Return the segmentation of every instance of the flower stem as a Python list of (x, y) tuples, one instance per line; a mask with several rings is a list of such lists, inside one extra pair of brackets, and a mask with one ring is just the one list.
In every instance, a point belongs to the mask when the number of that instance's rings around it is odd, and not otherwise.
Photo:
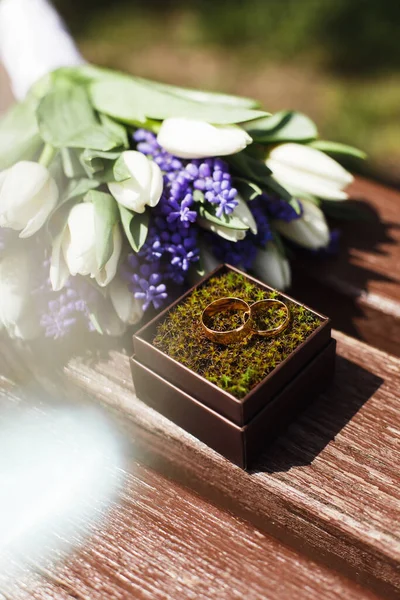
[(38, 162), (45, 167), (49, 167), (57, 152), (57, 150), (51, 145), (47, 143), (46, 143), (41, 154)]

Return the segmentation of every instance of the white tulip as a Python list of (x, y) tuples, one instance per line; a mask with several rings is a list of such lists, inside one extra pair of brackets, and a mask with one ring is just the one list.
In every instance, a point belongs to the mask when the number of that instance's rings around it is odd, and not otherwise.
[(143, 213), (147, 205), (154, 208), (158, 203), (161, 197), (163, 189), (163, 178), (162, 173), (158, 165), (153, 161), (148, 159), (143, 153), (135, 151), (127, 151), (122, 153), (120, 160), (123, 160), (126, 168), (130, 175), (129, 179), (119, 182), (113, 182), (108, 185), (110, 191), (119, 204), (137, 213)]
[(229, 155), (237, 153), (242, 150), (248, 145), (252, 143), (252, 139), (246, 131), (237, 125), (214, 125), (204, 121), (185, 118), (170, 118), (163, 121), (157, 139), (160, 146), (172, 154), (178, 157), (187, 159)]
[(20, 248), (11, 254), (5, 256), (0, 262), (0, 330), (5, 328), (10, 337), (28, 340), (33, 339), (39, 335), (40, 331), (39, 319), (36, 311), (31, 301), (32, 281), (32, 266), (29, 253), (24, 248)]
[(127, 326), (119, 317), (114, 308), (112, 302), (108, 299), (104, 299), (104, 301), (100, 302), (98, 306), (93, 307), (93, 309), (97, 322), (100, 327), (103, 334), (113, 337), (120, 337), (126, 332)]
[(55, 240), (53, 244), (50, 272), (50, 277), (53, 289), (57, 291), (63, 287), (70, 274), (88, 276), (95, 279), (99, 286), (105, 287), (112, 281), (116, 274), (122, 247), (122, 237), (118, 223), (113, 226), (113, 252), (107, 263), (99, 269), (96, 252), (95, 210), (94, 205), (88, 202), (75, 205), (70, 212), (66, 226), (62, 232)]
[(313, 195), (326, 200), (344, 200), (348, 198), (348, 194), (344, 190), (353, 180), (353, 176), (334, 160), (319, 150), (302, 144), (286, 143), (277, 146), (270, 152), (265, 164), (272, 170), (273, 176), (280, 184), (297, 194)]
[(259, 249), (254, 262), (252, 269), (256, 274), (259, 277), (269, 285), (274, 288), (280, 290), (284, 290), (290, 286), (291, 282), (291, 275), (289, 262), (279, 251), (277, 247), (273, 242), (269, 242), (266, 247), (266, 249)]
[(212, 232), (227, 240), (232, 242), (236, 242), (242, 240), (246, 237), (247, 229), (241, 229), (241, 230), (229, 228), (212, 222), (206, 219), (202, 218), (198, 218), (197, 223), (202, 228)]
[(246, 225), (247, 225), (251, 232), (256, 236), (258, 230), (256, 222), (252, 214), (246, 201), (242, 199), (238, 194), (235, 199), (238, 203), (234, 210), (232, 214), (237, 217)]
[(44, 224), (57, 203), (59, 194), (57, 186), (46, 167), (38, 163), (27, 161), (21, 161), (0, 174), (0, 226), (20, 231), (20, 238), (27, 238), (36, 233)]
[(134, 294), (129, 290), (127, 285), (119, 277), (115, 277), (109, 287), (110, 298), (115, 311), (122, 322), (129, 325), (137, 324), (141, 319), (143, 315), (142, 303), (134, 297)]
[(311, 201), (303, 199), (302, 201), (303, 210), (303, 214), (301, 218), (286, 222), (282, 220), (276, 220), (272, 223), (277, 231), (290, 240), (308, 249), (317, 249), (325, 247), (329, 244), (330, 238), (329, 227), (321, 210)]

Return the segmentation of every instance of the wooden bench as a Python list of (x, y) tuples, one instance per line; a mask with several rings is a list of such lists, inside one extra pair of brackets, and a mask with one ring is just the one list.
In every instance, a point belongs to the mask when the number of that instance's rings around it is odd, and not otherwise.
[(331, 317), (337, 328), (374, 346), (396, 355), (400, 356), (400, 220), (399, 216), (400, 192), (357, 176), (349, 192), (355, 206), (361, 207), (367, 221), (341, 221), (336, 223), (342, 233), (339, 255), (331, 258), (317, 259), (303, 258), (294, 265), (294, 282), (292, 292), (294, 296)]
[[(374, 594), (396, 599), (400, 591), (400, 407), (398, 399), (400, 360), (335, 331), (338, 346), (337, 374), (332, 388), (319, 398), (265, 453), (256, 470), (250, 474), (239, 469), (135, 398), (127, 356), (116, 351), (92, 364), (72, 358), (62, 370), (49, 376), (48, 367), (29, 357), (24, 365), (20, 353), (13, 354), (7, 344), (1, 348), (2, 363), (15, 382), (39, 381), (57, 398), (66, 393), (70, 401), (103, 403), (131, 444), (134, 457), (127, 469), (123, 491), (101, 530), (59, 568), (36, 569), (38, 580), (32, 596), (22, 589), (12, 598), (45, 597), (47, 593), (62, 599), (66, 593), (78, 598), (212, 598), (291, 598), (295, 588), (300, 598), (369, 598)], [(3, 379), (3, 396), (16, 403), (22, 395), (10, 380)]]

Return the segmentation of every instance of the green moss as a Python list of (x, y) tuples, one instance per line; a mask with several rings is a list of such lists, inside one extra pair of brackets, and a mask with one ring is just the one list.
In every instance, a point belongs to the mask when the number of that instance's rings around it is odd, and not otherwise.
[[(212, 301), (225, 296), (239, 297), (249, 303), (268, 298), (281, 298), (277, 292), (266, 293), (263, 289), (238, 273), (228, 272), (211, 278), (206, 284), (192, 292), (187, 298), (168, 313), (165, 320), (158, 326), (153, 342), (155, 346), (184, 365), (239, 399), (243, 397), (302, 343), (320, 324), (320, 319), (311, 311), (294, 303), (290, 303), (291, 323), (285, 331), (275, 338), (265, 338), (253, 335), (241, 343), (222, 346), (207, 339), (202, 331), (200, 319), (202, 311)], [(243, 320), (237, 313), (221, 313), (213, 318), (211, 327), (221, 331), (237, 327)], [(263, 329), (275, 326), (281, 322), (286, 312), (275, 307), (260, 315), (258, 326)]]

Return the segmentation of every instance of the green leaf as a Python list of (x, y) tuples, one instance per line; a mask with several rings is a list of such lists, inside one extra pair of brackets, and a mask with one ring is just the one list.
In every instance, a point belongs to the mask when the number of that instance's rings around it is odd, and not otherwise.
[(262, 194), (262, 190), (257, 184), (245, 179), (241, 178), (234, 178), (234, 185), (238, 191), (239, 195), (247, 202), (251, 201), (257, 197)]
[(308, 144), (314, 148), (334, 156), (349, 156), (360, 159), (365, 160), (367, 157), (366, 153), (354, 147), (345, 144), (334, 142), (322, 140), (316, 140)]
[(114, 165), (113, 170), (114, 180), (118, 182), (127, 181), (125, 180), (131, 179), (131, 174), (128, 168), (122, 155), (117, 159), (117, 160)]
[(256, 183), (264, 190), (271, 191), (279, 196), (283, 199), (289, 202), (292, 198), (291, 194), (276, 181), (271, 175), (271, 171), (264, 162), (251, 156), (243, 151), (242, 152), (229, 156), (225, 157), (225, 160), (232, 165), (233, 169), (242, 177)]
[(29, 160), (35, 158), (43, 143), (38, 130), (35, 111), (37, 104), (37, 100), (29, 95), (24, 102), (15, 105), (4, 115), (0, 121), (0, 170), (7, 169), (20, 160)]
[(71, 181), (69, 185), (65, 195), (65, 199), (67, 200), (81, 196), (84, 196), (88, 192), (96, 188), (100, 185), (98, 181), (92, 179), (82, 178), (83, 179), (75, 180)]
[(317, 128), (311, 119), (305, 115), (301, 113), (293, 111), (280, 111), (271, 116), (253, 121), (245, 126), (246, 130), (256, 142), (269, 144), (274, 143), (291, 142), (304, 142), (314, 140), (318, 134)]
[(80, 84), (88, 84), (97, 81), (106, 81), (112, 85), (117, 81), (121, 81), (125, 82), (127, 78), (136, 81), (145, 85), (155, 87), (162, 91), (198, 102), (228, 105), (237, 107), (254, 109), (259, 107), (259, 102), (250, 98), (233, 95), (181, 87), (154, 81), (139, 77), (135, 77), (113, 70), (87, 64), (76, 67), (63, 67), (57, 70), (52, 73), (53, 78), (66, 77)]
[(148, 211), (141, 213), (133, 213), (121, 205), (118, 205), (120, 213), (122, 225), (127, 238), (132, 248), (135, 252), (139, 252), (139, 251), (145, 242), (148, 234), (148, 228), (150, 215)]
[(136, 77), (135, 80), (141, 82), (159, 89), (159, 90), (189, 99), (196, 102), (228, 105), (232, 107), (254, 109), (259, 108), (260, 105), (258, 101), (250, 98), (233, 95), (194, 89), (180, 87), (158, 82), (154, 82), (143, 78)]
[(76, 148), (87, 148), (104, 151), (108, 151), (117, 146), (121, 145), (121, 140), (112, 129), (99, 123), (91, 105), (87, 94), (84, 88), (62, 80), (59, 85), (54, 87), (40, 102), (37, 111), (37, 117), (41, 136), (46, 142), (57, 148), (69, 147)]
[(119, 140), (119, 144), (124, 148), (129, 148), (129, 144), (128, 135), (126, 128), (122, 125), (116, 121), (107, 116), (101, 113), (100, 118), (101, 123), (113, 134), (116, 140)]
[[(103, 174), (108, 170), (112, 172), (114, 161), (118, 159), (123, 149), (119, 149), (107, 152), (99, 151), (100, 150), (85, 149), (80, 156), (80, 161), (87, 175), (92, 178), (98, 176), (98, 174)], [(101, 176), (98, 178), (103, 181), (105, 177)]]
[(63, 169), (66, 177), (70, 179), (75, 179), (81, 177), (85, 175), (85, 171), (80, 161), (80, 157), (79, 157), (74, 149), (68, 148), (62, 148), (60, 152), (62, 159)]
[(90, 312), (88, 316), (96, 331), (101, 335), (105, 334), (104, 333), (102, 328), (101, 327), (97, 317), (94, 312)]
[(95, 209), (95, 227), (96, 249), (96, 256), (98, 268), (102, 269), (111, 257), (114, 249), (113, 240), (113, 229), (119, 218), (118, 210), (116, 202), (110, 194), (104, 193), (96, 190), (92, 190), (87, 193), (84, 200), (92, 203)]
[(191, 268), (193, 268), (196, 273), (199, 277), (204, 277), (205, 273), (205, 270), (203, 262), (201, 255), (200, 255), (198, 260), (194, 263), (192, 263)]
[(115, 78), (112, 84), (106, 79), (93, 82), (89, 88), (92, 102), (96, 110), (123, 122), (134, 125), (140, 125), (148, 119), (162, 120), (172, 117), (183, 117), (201, 120), (216, 124), (228, 124), (239, 123), (266, 116), (265, 112), (245, 107), (228, 104), (205, 102), (182, 96), (155, 85), (144, 81), (126, 76)]
[(216, 216), (214, 212), (211, 212), (215, 209), (210, 205), (206, 206), (204, 205), (200, 205), (198, 210), (200, 217), (201, 217), (215, 224), (223, 226), (227, 228), (238, 230), (247, 230), (250, 228), (243, 221), (233, 214), (228, 215), (224, 215), (220, 218)]
[(263, 182), (265, 178), (271, 174), (271, 171), (264, 162), (253, 157), (243, 151), (226, 157), (225, 160), (230, 163), (237, 173), (241, 176), (247, 179), (256, 181), (258, 183)]

